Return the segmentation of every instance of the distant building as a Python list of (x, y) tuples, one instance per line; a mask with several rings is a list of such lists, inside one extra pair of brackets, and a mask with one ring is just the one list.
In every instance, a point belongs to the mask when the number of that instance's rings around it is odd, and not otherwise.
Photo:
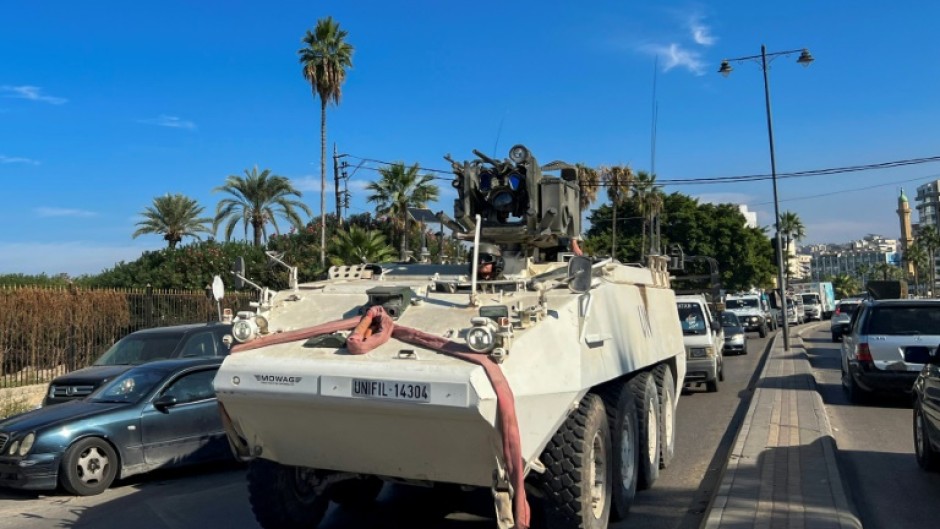
[(745, 226), (751, 228), (758, 228), (757, 219), (757, 213), (749, 211), (747, 205), (743, 205), (738, 205), (739, 211), (744, 215), (745, 219)]
[[(940, 232), (940, 180), (935, 180), (926, 184), (917, 187), (916, 202), (916, 208), (918, 215), (918, 223), (915, 228), (912, 227), (913, 233), (916, 234), (926, 227), (932, 227)], [(940, 280), (940, 255), (936, 255), (933, 265), (936, 272), (936, 277)], [(935, 284), (932, 291), (937, 292), (937, 285)]]
[(862, 282), (872, 278), (876, 267), (880, 264), (885, 263), (894, 266), (901, 266), (901, 254), (897, 251), (898, 241), (894, 239), (888, 239), (876, 234), (870, 234), (863, 239), (840, 245), (835, 244), (829, 245), (827, 250), (813, 254), (810, 264), (810, 277), (815, 281), (844, 274), (852, 276)]

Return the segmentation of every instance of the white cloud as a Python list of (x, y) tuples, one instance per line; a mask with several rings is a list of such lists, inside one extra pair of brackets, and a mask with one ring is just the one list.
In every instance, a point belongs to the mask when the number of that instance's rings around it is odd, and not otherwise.
[(59, 97), (44, 95), (41, 92), (42, 88), (38, 87), (25, 85), (19, 86), (4, 85), (0, 87), (0, 93), (4, 93), (5, 97), (23, 99), (48, 103), (58, 105), (66, 103), (67, 99)]
[(73, 217), (82, 218), (93, 217), (98, 214), (95, 212), (84, 210), (63, 208), (51, 207), (38, 207), (35, 211), (38, 216), (43, 217)]
[[(299, 177), (291, 177), (290, 180), (294, 188), (306, 194), (308, 193), (319, 194), (321, 185), (321, 178), (318, 176), (308, 175), (304, 175)], [(328, 190), (330, 189), (331, 181), (327, 181)]]
[(0, 155), (0, 164), (18, 164), (39, 165), (40, 162), (28, 158), (20, 157), (9, 157), (4, 155)]
[(672, 43), (668, 45), (654, 44), (645, 45), (641, 47), (641, 51), (663, 59), (663, 70), (668, 71), (677, 67), (681, 67), (686, 69), (692, 73), (700, 76), (705, 74), (705, 64), (699, 52), (687, 49), (677, 43)]
[(718, 39), (711, 34), (711, 28), (701, 22), (701, 17), (692, 17), (688, 24), (694, 41), (698, 44), (704, 46), (712, 46)]
[(121, 261), (130, 262), (137, 260), (144, 251), (160, 249), (164, 246), (140, 245), (108, 245), (86, 241), (70, 241), (57, 243), (0, 243), (0, 274), (10, 274), (14, 273), (55, 275), (61, 273), (66, 273), (73, 277), (85, 274), (96, 274), (113, 267)]
[(175, 116), (161, 115), (156, 118), (140, 120), (140, 123), (172, 128), (180, 128), (190, 130), (194, 130), (197, 126), (191, 121), (184, 120)]

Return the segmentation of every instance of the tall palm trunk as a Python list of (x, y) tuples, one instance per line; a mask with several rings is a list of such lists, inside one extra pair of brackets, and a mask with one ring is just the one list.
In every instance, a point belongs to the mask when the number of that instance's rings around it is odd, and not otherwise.
[(408, 225), (408, 215), (407, 208), (402, 216), (402, 237), (400, 245), (400, 258), (401, 262), (406, 262), (407, 258), (407, 247)]
[(262, 242), (261, 236), (263, 227), (262, 222), (256, 221), (252, 221), (253, 235), (253, 239), (255, 247), (261, 246)]
[(320, 201), (321, 233), (320, 257), (321, 267), (326, 267), (326, 255), (325, 251), (326, 243), (326, 214), (325, 210), (326, 204), (326, 145), (327, 141), (326, 132), (326, 111), (328, 99), (321, 95), (320, 99), (321, 103), (321, 191)]
[(611, 257), (616, 260), (616, 232), (617, 210), (617, 201), (613, 201), (612, 218), (612, 229), (611, 252)]

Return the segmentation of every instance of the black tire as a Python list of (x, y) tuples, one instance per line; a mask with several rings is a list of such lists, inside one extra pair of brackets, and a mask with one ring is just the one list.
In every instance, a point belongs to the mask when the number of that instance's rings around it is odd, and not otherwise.
[(120, 466), (116, 452), (108, 442), (95, 436), (78, 440), (67, 449), (60, 465), (59, 480), (60, 485), (69, 493), (82, 496), (87, 496), (100, 494), (110, 486), (116, 477)]
[(672, 462), (675, 451), (675, 422), (676, 390), (675, 380), (669, 365), (660, 365), (655, 372), (656, 383), (660, 401), (660, 468), (666, 468)]
[(759, 328), (758, 333), (759, 331), (759, 336), (762, 338), (766, 337), (768, 332), (767, 329), (766, 325), (763, 325)]
[(719, 356), (718, 368), (718, 372), (717, 376), (719, 381), (723, 382), (724, 380), (723, 360), (723, 356)]
[(706, 390), (711, 393), (718, 392), (719, 388), (717, 377), (716, 379), (710, 380), (706, 382)]
[(359, 508), (367, 506), (373, 503), (381, 491), (384, 484), (382, 480), (373, 476), (350, 479), (332, 485), (329, 489), (329, 499), (341, 506), (353, 508)]
[(931, 447), (928, 431), (920, 401), (915, 402), (913, 409), (913, 436), (915, 447), (915, 455), (919, 466), (925, 470), (932, 472), (936, 472), (940, 471), (940, 453)]
[(546, 471), (536, 479), (544, 494), (545, 522), (549, 528), (582, 529), (601, 529), (607, 527), (611, 508), (612, 457), (610, 435), (605, 408), (600, 396), (588, 393), (551, 439), (542, 455), (541, 461), (545, 464)]
[(868, 392), (861, 388), (857, 383), (848, 370), (843, 368), (842, 375), (842, 386), (847, 395), (849, 401), (855, 404), (862, 404), (867, 402), (869, 396)]
[(839, 342), (840, 340), (840, 336), (833, 333), (832, 336), (832, 342)]
[(635, 399), (627, 383), (615, 384), (604, 396), (611, 436), (612, 456), (611, 513), (611, 520), (616, 521), (622, 520), (627, 516), (635, 498), (638, 477), (639, 445), (638, 418)]
[(279, 464), (263, 459), (255, 459), (250, 463), (247, 477), (248, 483), (249, 501), (258, 524), (264, 529), (314, 529), (321, 521), (329, 504), (328, 496), (315, 493), (306, 473), (314, 471)]
[(636, 401), (638, 420), (639, 444), (639, 462), (638, 469), (639, 473), (637, 485), (637, 490), (645, 490), (651, 487), (659, 477), (660, 439), (660, 431), (659, 424), (661, 420), (659, 398), (654, 378), (651, 373), (643, 372), (632, 378), (628, 383)]

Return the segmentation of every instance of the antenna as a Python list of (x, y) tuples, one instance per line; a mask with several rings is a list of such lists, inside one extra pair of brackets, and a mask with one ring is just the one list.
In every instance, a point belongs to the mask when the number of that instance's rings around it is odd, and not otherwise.
[(500, 141), (501, 132), (508, 109), (504, 111), (499, 124), (497, 132), (496, 139), (494, 146), (493, 157), (498, 159), (498, 154), (497, 154), (499, 139)]

